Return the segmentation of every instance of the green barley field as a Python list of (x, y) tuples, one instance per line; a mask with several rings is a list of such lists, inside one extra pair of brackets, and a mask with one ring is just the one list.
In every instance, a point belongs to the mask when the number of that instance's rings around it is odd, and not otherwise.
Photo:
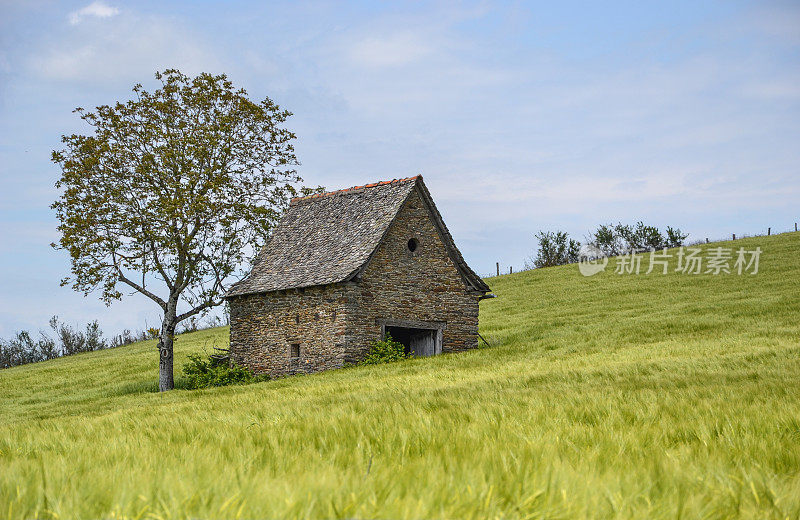
[[(157, 356), (153, 341), (0, 371), (0, 519), (345, 518), (419, 519), (550, 518), (737, 518), (800, 519), (800, 233), (705, 245), (762, 250), (758, 275), (613, 274), (613, 259), (607, 271), (587, 279), (572, 265), (487, 279), (498, 298), (481, 302), (481, 332), (493, 346), (469, 352), (211, 390), (155, 393)], [(226, 345), (228, 331), (222, 327), (179, 337), (177, 367), (192, 353)]]

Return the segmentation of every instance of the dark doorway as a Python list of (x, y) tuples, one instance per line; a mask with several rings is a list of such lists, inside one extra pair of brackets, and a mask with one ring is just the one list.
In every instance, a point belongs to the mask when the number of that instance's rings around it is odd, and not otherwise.
[(430, 356), (436, 354), (437, 335), (438, 331), (434, 329), (424, 329), (410, 328), (391, 326), (386, 326), (385, 331), (396, 341), (404, 345), (406, 354), (412, 353), (415, 356)]

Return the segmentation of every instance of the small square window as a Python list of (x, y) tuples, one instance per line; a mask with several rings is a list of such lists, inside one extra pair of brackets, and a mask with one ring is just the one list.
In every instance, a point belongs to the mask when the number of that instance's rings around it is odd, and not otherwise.
[(291, 344), (290, 349), (290, 357), (293, 358), (299, 358), (300, 356), (300, 344), (298, 343), (294, 343), (296, 344)]

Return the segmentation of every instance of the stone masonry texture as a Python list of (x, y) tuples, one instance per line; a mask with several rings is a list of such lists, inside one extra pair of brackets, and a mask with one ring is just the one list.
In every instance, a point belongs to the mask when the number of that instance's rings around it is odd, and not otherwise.
[[(412, 190), (405, 200), (361, 274), (350, 281), (303, 288), (233, 296), (229, 298), (231, 313), (231, 360), (257, 373), (279, 376), (338, 368), (363, 359), (373, 341), (381, 339), (381, 320), (443, 322), (442, 353), (475, 348), (478, 342), (478, 293), (471, 289), (449, 255), (448, 250), (431, 218), (430, 211), (417, 190)], [(419, 244), (413, 252), (407, 247), (412, 238)]]

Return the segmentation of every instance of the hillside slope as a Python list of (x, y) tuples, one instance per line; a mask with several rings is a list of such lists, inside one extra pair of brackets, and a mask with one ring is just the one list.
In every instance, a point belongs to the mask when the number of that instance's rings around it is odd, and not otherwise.
[[(0, 517), (5, 518), (563, 518), (800, 518), (800, 233), (713, 244), (717, 246), (763, 250), (758, 275), (613, 274), (613, 262), (605, 272), (586, 279), (575, 266), (542, 269), (486, 280), (499, 298), (481, 303), (481, 331), (494, 346), (474, 351), (383, 366), (350, 368), (311, 376), (294, 377), (243, 387), (154, 394), (157, 357), (151, 342), (0, 371)], [(227, 343), (227, 328), (181, 336), (176, 344), (178, 368), (189, 354)]]

